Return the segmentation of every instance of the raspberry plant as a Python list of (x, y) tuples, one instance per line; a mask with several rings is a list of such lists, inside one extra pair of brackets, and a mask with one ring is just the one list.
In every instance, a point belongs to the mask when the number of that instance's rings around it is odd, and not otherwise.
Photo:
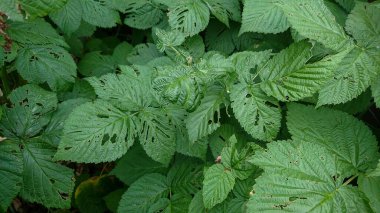
[(1, 0), (0, 5), (0, 66), (1, 71), (0, 146), (0, 212), (16, 212), (20, 210), (100, 212), (263, 212), (276, 211), (299, 212), (380, 212), (380, 157), (378, 148), (380, 95), (380, 1), (350, 0), (66, 0)]

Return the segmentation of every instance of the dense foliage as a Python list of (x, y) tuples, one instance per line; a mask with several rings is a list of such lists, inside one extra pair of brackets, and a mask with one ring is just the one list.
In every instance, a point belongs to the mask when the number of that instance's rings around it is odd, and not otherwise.
[(380, 1), (330, 0), (36, 0), (0, 0), (0, 63), (1, 75), (0, 142), (0, 212), (32, 211), (48, 211), (113, 212), (256, 212), (277, 211), (300, 212), (380, 212), (380, 156), (378, 151), (380, 92)]

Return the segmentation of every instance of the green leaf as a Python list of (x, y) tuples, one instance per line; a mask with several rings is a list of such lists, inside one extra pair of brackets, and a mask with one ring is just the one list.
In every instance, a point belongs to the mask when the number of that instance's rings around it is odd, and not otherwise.
[(28, 201), (40, 203), (49, 208), (70, 208), (71, 196), (74, 186), (74, 177), (73, 170), (52, 161), (52, 158), (55, 153), (56, 149), (45, 142), (38, 139), (32, 139), (26, 143), (21, 143), (20, 145), (23, 157), (23, 164), (24, 170), (22, 176), (23, 180), (22, 187), (20, 194), (21, 197)]
[(121, 189), (116, 190), (110, 193), (104, 197), (103, 198), (106, 203), (107, 208), (113, 213), (116, 213), (117, 211), (118, 206), (121, 198), (124, 193), (125, 189), (121, 188)]
[(81, 74), (85, 76), (100, 76), (109, 73), (114, 72), (116, 69), (116, 62), (113, 57), (107, 55), (103, 55), (99, 52), (94, 52), (86, 53), (78, 64), (78, 69)]
[(168, 15), (169, 19), (169, 24), (173, 30), (177, 30), (183, 33), (187, 36), (192, 36), (197, 34), (202, 31), (207, 27), (209, 20), (210, 12), (206, 4), (205, 4), (200, 0), (183, 0), (185, 1), (178, 2), (175, 7), (170, 7)]
[(376, 105), (377, 108), (380, 108), (380, 76), (378, 75), (376, 79), (371, 86), (372, 96), (374, 97), (374, 101)]
[(18, 4), (17, 0), (9, 0), (5, 1), (1, 1), (0, 4), (0, 11), (4, 13), (7, 17), (8, 19), (16, 21), (23, 21), (24, 18), (21, 12), (18, 8)]
[(226, 100), (227, 95), (225, 89), (219, 86), (212, 86), (206, 93), (200, 104), (193, 113), (192, 111), (186, 120), (186, 125), (188, 132), (190, 142), (196, 141), (210, 134), (217, 129), (220, 125), (220, 109), (224, 103), (226, 107), (228, 104), (228, 100)]
[(19, 150), (18, 144), (16, 142), (7, 140), (0, 143), (0, 192), (1, 190), (0, 197), (0, 210), (4, 210), (5, 213), (13, 198), (20, 192), (22, 181), (21, 173), (22, 175), (23, 167), (22, 160), (22, 156)]
[(203, 197), (203, 201), (206, 208), (211, 208), (220, 203), (224, 201), (227, 197), (229, 193), (233, 188), (235, 183), (235, 177), (232, 171), (226, 169), (220, 164), (215, 164), (208, 168), (205, 173), (205, 177), (203, 183), (203, 189), (202, 193)]
[(152, 174), (148, 174), (142, 177), (132, 184), (125, 193), (122, 197), (117, 211), (121, 213), (125, 212), (129, 212), (133, 213), (134, 212), (138, 213), (143, 212), (148, 212), (149, 208), (154, 204), (161, 198), (167, 197), (169, 188), (167, 184), (166, 177), (159, 174), (154, 173)]
[[(151, 97), (148, 91), (150, 89), (143, 80), (125, 72), (118, 74), (110, 74), (104, 75), (98, 78), (95, 77), (89, 78), (87, 80), (95, 90), (96, 93), (99, 98), (104, 100), (119, 108), (120, 109), (130, 111), (138, 111), (141, 107), (149, 105)], [(126, 68), (133, 72), (135, 71), (127, 66)]]
[(98, 100), (92, 103), (85, 103), (74, 109), (68, 118), (65, 123), (62, 140), (59, 145), (58, 150), (55, 156), (55, 160), (67, 160), (75, 162), (96, 163), (113, 161), (125, 154), (134, 141), (136, 134), (137, 121), (133, 115), (121, 111), (105, 101)]
[[(124, 21), (125, 24), (131, 27), (138, 29), (148, 29), (157, 25), (163, 18), (165, 14), (161, 10), (158, 5), (153, 2), (155, 1), (149, 0), (130, 0), (126, 2), (124, 1), (121, 2), (122, 12), (126, 14)], [(115, 9), (119, 9), (117, 8), (120, 7), (120, 3), (115, 5)]]
[(287, 119), (287, 125), (293, 139), (305, 141), (309, 141), (324, 147), (336, 155), (337, 159), (338, 159), (346, 164), (346, 170), (364, 171), (376, 164), (379, 156), (377, 152), (377, 142), (375, 137), (366, 125), (352, 116), (345, 113), (325, 108), (317, 110), (312, 107), (295, 104), (290, 104)]
[(142, 44), (136, 45), (132, 51), (127, 57), (128, 62), (132, 63), (130, 64), (135, 64), (144, 65), (148, 63), (150, 61), (163, 55), (160, 53), (155, 45), (150, 43), (144, 43), (146, 44)]
[(65, 47), (69, 47), (65, 42), (63, 37), (59, 35), (53, 27), (48, 23), (42, 19), (37, 19), (32, 21), (26, 22), (11, 22), (7, 31), (12, 40), (22, 44), (48, 45), (56, 45)]
[(373, 212), (377, 212), (380, 208), (380, 177), (363, 175), (360, 175), (358, 179), (358, 187), (366, 196), (369, 200), (369, 204), (372, 208)]
[(351, 13), (348, 17), (346, 24), (346, 29), (355, 39), (360, 47), (364, 47), (367, 54), (380, 65), (380, 53), (379, 49), (380, 43), (380, 24), (378, 20), (380, 20), (380, 9), (371, 4), (357, 2), (355, 8), (351, 12)]
[(295, 43), (272, 58), (265, 66), (260, 69), (260, 78), (264, 81), (261, 85), (261, 88), (270, 96), (272, 96), (282, 101), (295, 101), (305, 97), (310, 96), (316, 91), (315, 86), (315, 82), (326, 77), (325, 73), (317, 74), (319, 73), (312, 73), (307, 69), (302, 69), (306, 63), (311, 57), (311, 45), (304, 41)]
[(289, 28), (289, 24), (286, 17), (285, 17), (284, 13), (281, 9), (276, 3), (278, 1), (272, 0), (268, 0), (264, 1), (258, 0), (244, 0), (244, 7), (242, 15), (242, 25), (240, 30), (240, 34), (247, 32), (273, 33), (279, 33), (284, 31)]
[(205, 44), (208, 51), (212, 51), (212, 50), (221, 52), (227, 55), (231, 54), (235, 49), (235, 45), (233, 41), (233, 36), (238, 34), (238, 29), (236, 25), (233, 25), (229, 28), (225, 26), (221, 23), (216, 21), (210, 21), (210, 23), (207, 28), (206, 30), (205, 37)]
[(68, 0), (67, 4), (65, 6), (58, 10), (51, 13), (50, 16), (54, 23), (58, 25), (61, 30), (67, 34), (71, 34), (77, 30), (80, 26), (81, 23), (83, 10), (82, 11), (81, 2), (78, 0)]
[(319, 93), (318, 106), (329, 104), (338, 104), (347, 102), (357, 97), (367, 89), (370, 85), (372, 81), (376, 78), (378, 69), (376, 63), (372, 59), (366, 52), (366, 51), (358, 48), (354, 48), (344, 57), (338, 65), (339, 65), (335, 71), (334, 76), (331, 80), (327, 81), (325, 85), (321, 89)]
[(164, 52), (166, 48), (170, 48), (168, 49), (181, 45), (185, 40), (185, 36), (181, 32), (173, 31), (167, 31), (156, 28), (155, 31), (156, 36), (157, 34), (158, 39), (157, 46), (161, 52)]
[(235, 117), (239, 122), (242, 127), (253, 137), (262, 140), (266, 141), (270, 141), (274, 139), (277, 135), (279, 131), (281, 124), (281, 111), (276, 100), (272, 97), (268, 97), (261, 89), (258, 85), (248, 85), (243, 83), (239, 83), (232, 87), (230, 96), (231, 100), (231, 106), (234, 112)]
[(235, 21), (240, 22), (241, 18), (240, 4), (238, 0), (204, 0), (208, 7), (209, 7), (210, 11), (219, 21), (223, 23), (227, 26), (229, 27), (229, 19), (231, 19)]
[(48, 83), (49, 87), (54, 90), (58, 90), (64, 88), (67, 84), (75, 81), (76, 73), (76, 65), (71, 55), (64, 49), (60, 47), (56, 46), (49, 45), (45, 46), (36, 46), (32, 45), (24, 48), (19, 51), (18, 56), (16, 60), (16, 67), (21, 76), (26, 80), (33, 83)]
[(364, 211), (369, 211), (369, 207), (363, 194), (355, 187), (351, 185), (343, 184), (347, 167), (337, 162), (332, 154), (320, 145), (308, 142), (279, 141), (268, 144), (268, 149), (255, 154), (253, 162), (264, 170), (263, 175), (256, 179), (256, 183), (253, 188), (254, 193), (247, 205), (248, 205), (248, 212), (276, 211), (309, 212), (313, 211), (318, 212), (328, 212), (345, 209), (353, 212)]
[[(163, 110), (149, 107), (144, 109), (139, 115), (141, 125), (139, 137), (140, 142), (147, 154), (154, 160), (166, 165), (169, 164), (170, 161), (175, 152), (176, 147), (175, 138), (175, 131), (172, 125), (168, 116)], [(159, 152), (156, 150), (160, 150)]]
[(189, 213), (193, 213), (206, 212), (206, 210), (204, 206), (203, 199), (202, 191), (201, 190), (197, 193), (196, 193), (190, 203), (189, 208)]
[(116, 176), (120, 180), (126, 184), (131, 185), (135, 181), (141, 177), (147, 174), (152, 173), (161, 173), (166, 170), (165, 165), (152, 160), (145, 152), (142, 147), (137, 145), (133, 147), (117, 162), (116, 167), (112, 170), (111, 174)]
[(188, 213), (188, 211), (189, 205), (192, 199), (192, 197), (188, 195), (178, 194), (174, 194), (171, 198), (169, 204), (168, 202), (168, 206), (163, 210), (163, 212), (168, 213)]
[(167, 179), (170, 186), (171, 192), (175, 194), (192, 195), (196, 193), (202, 186), (203, 172), (203, 165), (197, 160), (191, 158), (185, 157), (180, 157), (176, 159), (175, 165), (172, 165), (167, 175)]
[(26, 11), (27, 15), (27, 16), (36, 17), (41, 17), (46, 15), (53, 11), (58, 9), (62, 7), (66, 4), (67, 0), (52, 0), (47, 2), (43, 0), (18, 0), (22, 9)]
[(115, 27), (116, 23), (120, 22), (120, 18), (118, 12), (110, 8), (105, 1), (87, 0), (81, 0), (82, 10), (83, 8), (83, 15), (82, 13), (83, 20), (95, 26), (106, 28)]
[(50, 119), (50, 113), (56, 109), (58, 100), (55, 93), (49, 92), (35, 85), (27, 84), (12, 91), (12, 92), (9, 96), (10, 101), (14, 104), (12, 108), (4, 108), (4, 113), (1, 121), (0, 122), (0, 134), (8, 138), (15, 139), (20, 139), (18, 138), (26, 139), (38, 135), (46, 124), (47, 125)]
[(348, 37), (345, 33), (343, 29), (335, 20), (335, 18), (329, 10), (324, 4), (322, 0), (307, 0), (303, 1), (293, 0), (286, 0), (288, 1), (281, 0), (278, 4), (284, 12), (290, 24), (301, 36), (312, 39), (316, 41), (321, 43), (328, 48), (338, 51), (345, 48), (345, 47), (350, 41)]
[(164, 98), (174, 103), (177, 103), (181, 105), (186, 109), (193, 109), (197, 106), (201, 99), (202, 84), (202, 80), (197, 76), (198, 72), (191, 67), (185, 66), (167, 66), (163, 67), (158, 67), (158, 76), (154, 79), (153, 84), (154, 89)]

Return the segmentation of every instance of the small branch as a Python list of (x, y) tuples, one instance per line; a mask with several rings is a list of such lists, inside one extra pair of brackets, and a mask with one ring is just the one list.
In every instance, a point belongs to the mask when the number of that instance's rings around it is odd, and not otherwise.
[(358, 175), (355, 175), (353, 176), (347, 180), (347, 181), (343, 183), (343, 186), (346, 186), (347, 185), (354, 180), (354, 179), (358, 177)]

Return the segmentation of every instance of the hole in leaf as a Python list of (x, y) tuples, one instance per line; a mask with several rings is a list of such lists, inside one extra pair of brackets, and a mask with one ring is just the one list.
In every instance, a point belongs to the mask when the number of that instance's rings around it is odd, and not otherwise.
[(102, 139), (102, 145), (106, 144), (104, 143), (106, 142), (110, 139), (109, 134), (105, 134)]
[(115, 133), (110, 140), (112, 144), (116, 143), (116, 140), (117, 136)]
[(64, 150), (69, 150), (73, 147), (65, 147)]
[(246, 96), (246, 98), (251, 98), (252, 96), (252, 95), (248, 93)]
[(63, 200), (67, 200), (69, 198), (69, 194), (68, 193), (60, 192), (59, 193), (59, 194)]
[(50, 179), (50, 181), (53, 185), (55, 182), (55, 180), (54, 179)]
[(97, 114), (97, 117), (100, 118), (109, 118), (109, 116), (107, 115)]

